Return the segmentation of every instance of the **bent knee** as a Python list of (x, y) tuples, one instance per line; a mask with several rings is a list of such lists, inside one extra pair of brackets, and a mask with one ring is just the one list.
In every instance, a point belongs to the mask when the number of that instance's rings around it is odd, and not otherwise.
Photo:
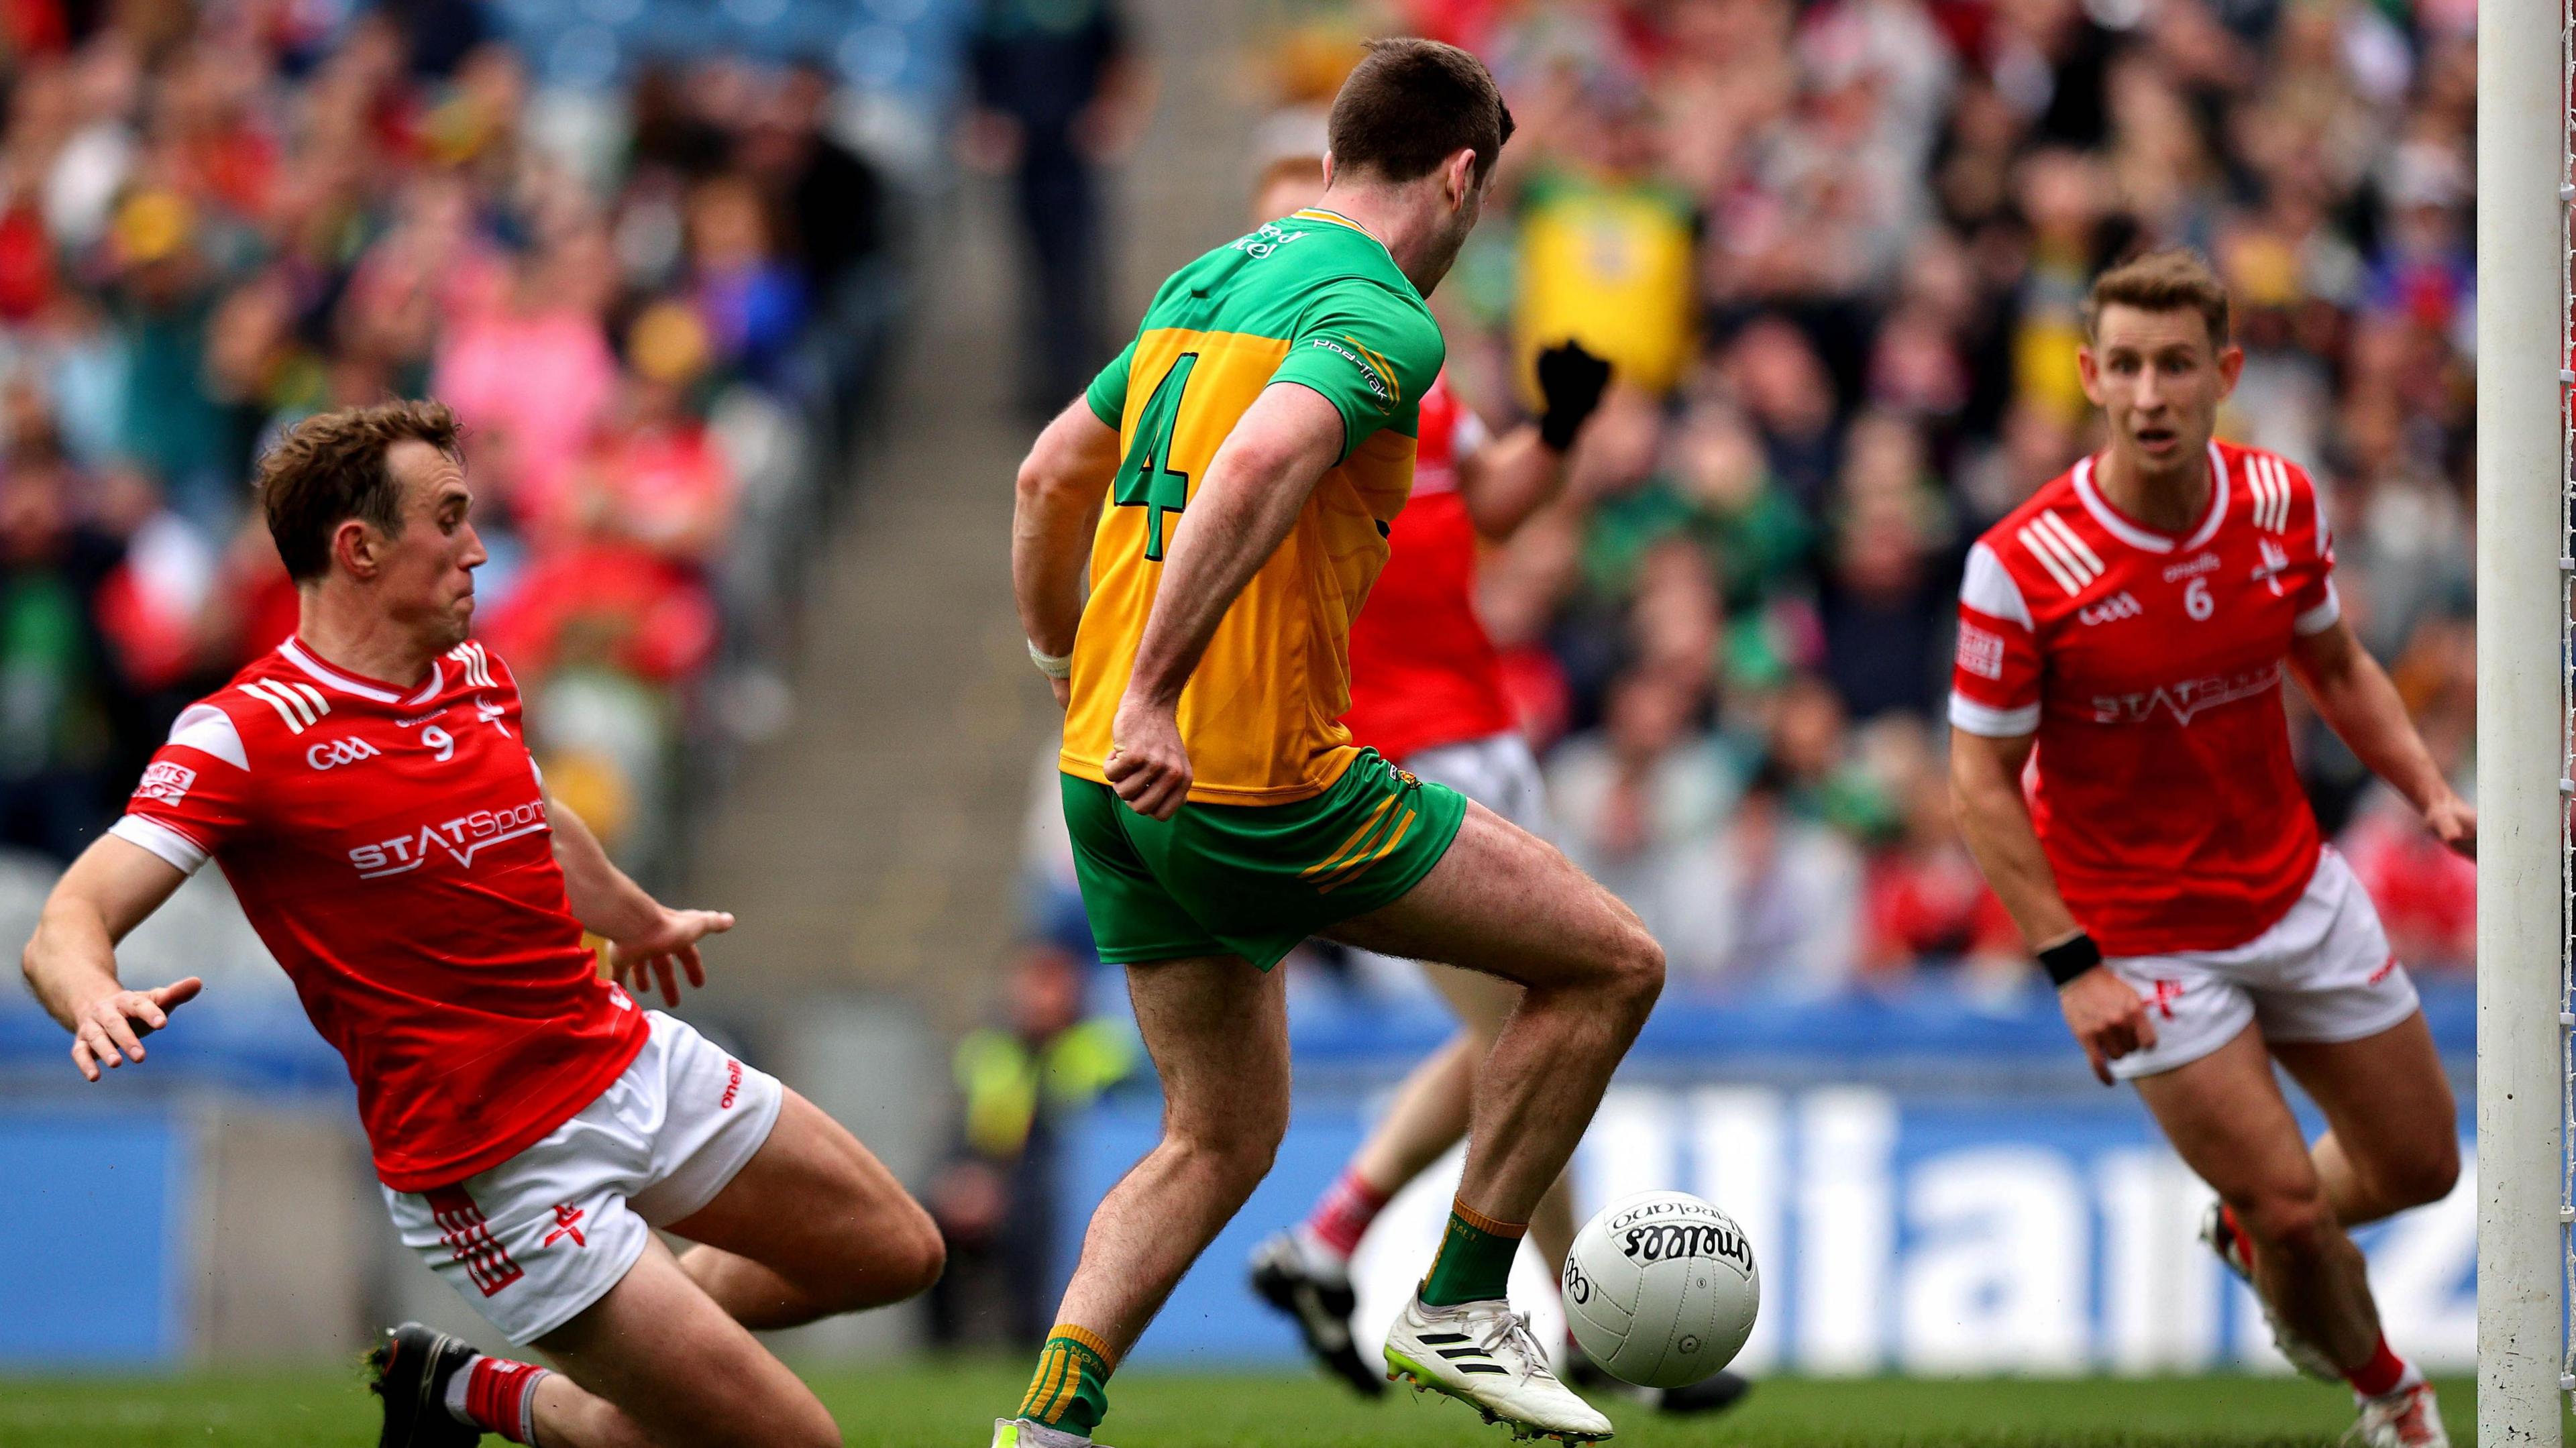
[(1666, 958), (1664, 950), (1640, 922), (1628, 919), (1605, 953), (1601, 973), (1607, 992), (1641, 1019), (1658, 999), (1666, 979)]
[(2319, 1254), (2336, 1229), (2332, 1212), (2319, 1184), (2312, 1181), (2301, 1186), (2258, 1191), (2229, 1201), (2241, 1227), (2253, 1238), (2259, 1250), (2301, 1258)]
[(927, 1211), (911, 1203), (904, 1221), (890, 1230), (884, 1252), (884, 1272), (887, 1286), (894, 1291), (890, 1300), (907, 1299), (928, 1290), (944, 1273), (947, 1251), (943, 1235)]
[(2382, 1167), (2375, 1175), (2382, 1192), (2398, 1210), (2431, 1204), (2447, 1198), (2456, 1186), (2462, 1169), (2457, 1141), (2446, 1133), (2437, 1144), (2405, 1161)]
[(1285, 1133), (1288, 1117), (1284, 1109), (1266, 1109), (1229, 1123), (1204, 1123), (1185, 1128), (1177, 1123), (1167, 1131), (1168, 1144), (1186, 1153), (1193, 1163), (1245, 1197), (1270, 1171)]

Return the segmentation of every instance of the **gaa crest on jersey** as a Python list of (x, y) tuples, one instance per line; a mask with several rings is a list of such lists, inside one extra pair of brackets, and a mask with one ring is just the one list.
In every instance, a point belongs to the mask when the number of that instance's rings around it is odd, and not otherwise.
[(171, 806), (179, 805), (197, 777), (196, 771), (176, 763), (162, 761), (153, 763), (144, 771), (133, 798), (153, 800)]
[(348, 736), (314, 744), (306, 750), (305, 757), (308, 766), (318, 771), (325, 770), (379, 756), (382, 750), (363, 738)]
[(2078, 614), (2079, 623), (2084, 626), (2093, 626), (2122, 619), (2138, 617), (2144, 612), (2143, 607), (2130, 591), (2123, 590), (2100, 603), (2083, 607)]

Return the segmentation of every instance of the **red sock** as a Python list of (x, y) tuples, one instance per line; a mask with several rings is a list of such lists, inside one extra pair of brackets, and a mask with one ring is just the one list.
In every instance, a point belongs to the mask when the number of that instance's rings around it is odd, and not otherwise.
[(1364, 1233), (1390, 1199), (1368, 1183), (1353, 1169), (1347, 1168), (1315, 1205), (1305, 1227), (1317, 1241), (1346, 1260), (1355, 1250)]
[(2346, 1373), (2348, 1381), (2356, 1393), (2365, 1398), (2381, 1398), (2407, 1386), (2414, 1375), (2407, 1362), (2394, 1354), (2383, 1335), (2376, 1343), (2370, 1357), (2362, 1364)]
[(538, 1383), (548, 1374), (548, 1370), (535, 1365), (485, 1355), (476, 1357), (466, 1368), (463, 1414), (470, 1425), (522, 1444), (534, 1444), (533, 1401)]

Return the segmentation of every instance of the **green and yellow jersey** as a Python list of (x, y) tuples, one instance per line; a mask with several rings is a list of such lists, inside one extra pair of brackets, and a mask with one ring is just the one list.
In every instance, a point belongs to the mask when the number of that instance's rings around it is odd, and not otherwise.
[(1596, 182), (1561, 174), (1534, 176), (1525, 184), (1520, 232), (1521, 280), (1516, 316), (1515, 354), (1524, 394), (1536, 405), (1535, 357), (1544, 348), (1572, 338), (1612, 364), (1622, 381), (1662, 394), (1676, 385), (1694, 354), (1696, 236), (1692, 204), (1687, 196), (1661, 184)]
[(1264, 226), (1177, 271), (1160, 289), (1130, 346), (1094, 381), (1087, 398), (1096, 416), (1119, 429), (1122, 458), (1095, 536), (1089, 597), (1076, 641), (1061, 769), (1103, 784), (1113, 724), (1174, 536), (1189, 523), (1189, 504), (1226, 436), (1269, 384), (1295, 381), (1331, 400), (1344, 420), (1342, 457), (1321, 479), (1288, 535), (1227, 611), (1179, 703), (1178, 724), (1193, 765), (1192, 803), (1273, 805), (1314, 798), (1335, 784), (1356, 753), (1339, 721), (1349, 702), (1348, 630), (1387, 556), (1386, 534), (1412, 488), (1419, 398), (1440, 371), (1446, 349), (1431, 311), (1379, 241), (1343, 216), (1313, 208)]

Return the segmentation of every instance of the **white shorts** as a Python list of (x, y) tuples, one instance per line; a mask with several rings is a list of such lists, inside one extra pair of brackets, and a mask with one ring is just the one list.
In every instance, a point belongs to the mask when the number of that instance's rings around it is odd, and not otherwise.
[(1517, 732), (1504, 732), (1487, 737), (1420, 750), (1398, 763), (1405, 770), (1421, 778), (1450, 787), (1532, 834), (1548, 839), (1551, 830), (1540, 769), (1524, 738)]
[(2340, 855), (2327, 848), (2302, 895), (2282, 918), (2253, 941), (2227, 950), (2105, 960), (2108, 966), (2147, 1000), (2158, 1045), (2111, 1062), (2116, 1077), (2130, 1079), (2172, 1070), (2216, 1051), (2254, 1022), (2267, 1042), (2333, 1042), (2360, 1039), (2394, 1027), (2418, 1009), (2417, 991), (2393, 952), (2369, 896)]
[(561, 1326), (605, 1295), (636, 1262), (654, 1229), (690, 1216), (711, 1201), (767, 1141), (784, 1099), (777, 1079), (740, 1063), (674, 1016), (648, 1011), (649, 1038), (626, 1070), (594, 1101), (525, 1151), (460, 1183), (422, 1193), (383, 1191), (401, 1240), (516, 1344), (525, 1345)]

